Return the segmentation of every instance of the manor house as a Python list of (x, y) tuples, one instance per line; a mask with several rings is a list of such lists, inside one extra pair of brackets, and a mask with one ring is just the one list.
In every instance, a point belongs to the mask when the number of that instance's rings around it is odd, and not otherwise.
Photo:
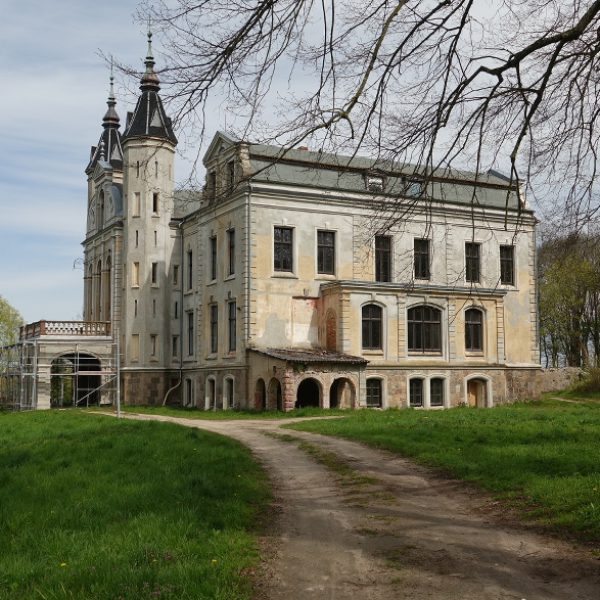
[(93, 147), (88, 166), (88, 213), (84, 249), (84, 323), (74, 333), (92, 328), (119, 343), (122, 399), (126, 403), (175, 403), (207, 409), (251, 408), (288, 410), (297, 407), (408, 407), (441, 408), (464, 404), (483, 407), (534, 395), (539, 363), (535, 266), (536, 260), (535, 219), (507, 178), (493, 171), (484, 175), (453, 171), (427, 173), (414, 167), (369, 159), (255, 144), (218, 132), (203, 158), (207, 185), (199, 191), (174, 189), (174, 160), (177, 138), (159, 96), (160, 87), (150, 45), (137, 103), (121, 132), (112, 86), (99, 143)]

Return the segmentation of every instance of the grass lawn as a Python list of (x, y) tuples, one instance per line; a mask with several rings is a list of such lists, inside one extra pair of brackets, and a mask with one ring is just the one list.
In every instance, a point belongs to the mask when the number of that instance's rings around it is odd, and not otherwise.
[(411, 457), (422, 463), (441, 468), (452, 475), (477, 484), (509, 502), (531, 518), (555, 529), (576, 534), (579, 539), (600, 543), (600, 402), (570, 403), (545, 400), (483, 410), (462, 408), (445, 411), (392, 410), (384, 411), (361, 410), (351, 413), (344, 419), (313, 421), (287, 426), (291, 428), (344, 437)]
[(241, 444), (204, 432), (163, 423), (126, 421), (66, 411), (38, 413), (0, 414), (0, 596), (1, 600), (39, 599), (134, 600), (147, 599), (244, 600), (252, 597), (246, 572), (258, 561), (255, 528), (270, 499), (266, 477)]
[[(162, 415), (182, 418), (208, 420), (264, 419), (283, 419), (295, 417), (338, 416), (346, 416), (349, 412), (338, 409), (325, 410), (316, 408), (306, 408), (294, 410), (286, 412), (278, 411), (227, 410), (208, 411), (200, 410), (196, 408), (188, 408), (153, 406), (134, 406), (128, 405), (121, 408), (123, 411), (129, 413)], [(89, 410), (94, 411), (101, 410), (114, 412), (116, 409), (110, 406), (103, 409), (98, 409), (94, 408)]]

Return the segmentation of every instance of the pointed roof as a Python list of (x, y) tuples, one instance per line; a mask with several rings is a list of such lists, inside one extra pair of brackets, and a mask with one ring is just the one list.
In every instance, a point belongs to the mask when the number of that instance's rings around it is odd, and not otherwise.
[(173, 131), (171, 119), (166, 114), (159, 94), (160, 82), (158, 76), (154, 70), (155, 64), (151, 46), (152, 34), (149, 30), (148, 35), (148, 49), (145, 64), (146, 68), (141, 78), (140, 87), (142, 93), (137, 102), (136, 108), (128, 120), (123, 138), (124, 142), (130, 138), (149, 137), (163, 139), (177, 145), (177, 139)]
[(90, 159), (85, 171), (89, 174), (93, 171), (95, 166), (98, 162), (107, 163), (114, 169), (118, 170), (122, 170), (123, 166), (123, 154), (121, 134), (119, 130), (120, 124), (120, 120), (115, 108), (116, 102), (114, 95), (114, 78), (111, 63), (110, 90), (107, 102), (108, 108), (104, 116), (102, 124), (103, 130), (97, 145), (92, 147)]

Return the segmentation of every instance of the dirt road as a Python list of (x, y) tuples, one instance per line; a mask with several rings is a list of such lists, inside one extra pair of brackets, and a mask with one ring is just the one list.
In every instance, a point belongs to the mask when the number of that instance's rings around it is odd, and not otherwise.
[(164, 420), (227, 435), (247, 445), (271, 476), (276, 496), (272, 525), (264, 541), (266, 561), (257, 585), (257, 598), (268, 600), (376, 600), (385, 599), (482, 600), (600, 600), (600, 560), (557, 540), (500, 523), (485, 510), (490, 501), (401, 458), (348, 441), (278, 428), (286, 421), (205, 421), (142, 415), (133, 418)]

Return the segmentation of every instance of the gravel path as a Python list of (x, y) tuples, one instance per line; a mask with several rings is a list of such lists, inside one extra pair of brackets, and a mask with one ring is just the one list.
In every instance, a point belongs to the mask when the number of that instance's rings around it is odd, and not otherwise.
[(278, 428), (294, 419), (274, 421), (207, 421), (144, 415), (126, 415), (130, 418), (168, 421), (227, 435), (248, 446), (270, 475), (276, 496), (272, 522), (264, 541), (266, 562), (257, 583), (257, 598), (264, 600), (376, 600), (385, 599), (482, 600), (600, 600), (600, 561), (566, 543), (501, 523), (488, 512), (490, 501), (407, 460), (348, 441)]

